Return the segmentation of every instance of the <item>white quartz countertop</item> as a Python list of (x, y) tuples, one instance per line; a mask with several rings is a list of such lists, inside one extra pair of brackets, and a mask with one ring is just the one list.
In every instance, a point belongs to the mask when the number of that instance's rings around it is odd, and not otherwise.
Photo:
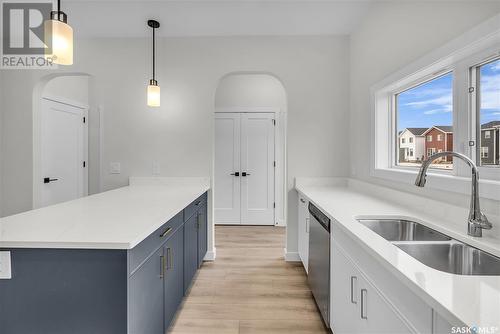
[[(340, 181), (321, 185), (321, 181), (307, 182), (296, 181), (296, 189), (331, 218), (356, 241), (367, 247), (379, 261), (430, 305), (440, 313), (447, 312), (468, 326), (500, 327), (500, 276), (466, 276), (451, 274), (433, 269), (418, 261), (357, 221), (356, 217), (378, 217), (387, 216), (413, 219), (434, 229), (445, 233), (459, 240), (485, 250), (500, 257), (500, 240), (498, 236), (499, 225), (494, 223), (494, 231), (483, 231), (483, 238), (474, 238), (466, 235), (467, 223), (466, 214), (468, 210), (426, 199), (381, 187), (371, 185), (357, 181)], [(464, 216), (457, 221), (456, 216)]]
[(165, 183), (145, 182), (136, 182), (132, 185), (67, 202), (18, 214), (0, 219), (0, 248), (70, 248), (93, 249), (131, 249), (186, 207), (209, 189), (209, 182), (199, 177), (199, 181)]

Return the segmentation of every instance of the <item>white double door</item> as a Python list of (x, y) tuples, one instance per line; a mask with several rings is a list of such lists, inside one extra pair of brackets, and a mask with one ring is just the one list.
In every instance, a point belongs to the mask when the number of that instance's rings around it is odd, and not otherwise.
[(214, 191), (215, 220), (216, 224), (269, 225), (274, 225), (275, 145), (275, 132), (274, 113), (216, 113), (215, 122), (215, 168)]
[(86, 109), (49, 99), (42, 99), (40, 145), (40, 179), (36, 180), (40, 185), (40, 196), (38, 206), (46, 206), (75, 199), (86, 195), (87, 191), (85, 183), (87, 178), (86, 153), (86, 125), (84, 121), (87, 111)]

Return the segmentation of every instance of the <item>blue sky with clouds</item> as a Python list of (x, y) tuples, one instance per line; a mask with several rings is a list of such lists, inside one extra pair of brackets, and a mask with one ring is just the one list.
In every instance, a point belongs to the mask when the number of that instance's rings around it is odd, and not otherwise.
[[(450, 73), (436, 79), (409, 90), (401, 93), (397, 95), (398, 109), (398, 122), (397, 127), (399, 131), (409, 127), (430, 127), (434, 125), (452, 125), (452, 111), (453, 107), (452, 94), (452, 87), (453, 75)], [(500, 60), (497, 60), (481, 67), (480, 91), (481, 97), (481, 124), (495, 120), (500, 120)]]
[(397, 95), (398, 109), (398, 131), (412, 127), (430, 127), (436, 125), (452, 125), (452, 87), (453, 75), (450, 73), (401, 93)]
[(481, 109), (481, 124), (496, 120), (496, 121), (500, 121), (500, 60), (481, 66), (480, 81)]

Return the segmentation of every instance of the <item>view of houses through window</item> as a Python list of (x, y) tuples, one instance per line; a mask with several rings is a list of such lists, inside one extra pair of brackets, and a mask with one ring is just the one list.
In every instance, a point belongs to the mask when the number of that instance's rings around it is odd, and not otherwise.
[[(430, 156), (439, 152), (453, 150), (453, 73), (448, 73), (404, 91), (396, 95), (397, 145), (396, 164), (400, 166), (413, 166), (417, 167)], [(442, 158), (434, 162), (430, 167), (445, 169), (453, 169), (453, 158)]]
[(500, 167), (500, 58), (480, 66), (478, 69), (479, 77), (479, 113), (478, 117), (480, 126), (479, 136), (478, 141), (480, 145), (479, 156), (482, 166), (495, 167)]

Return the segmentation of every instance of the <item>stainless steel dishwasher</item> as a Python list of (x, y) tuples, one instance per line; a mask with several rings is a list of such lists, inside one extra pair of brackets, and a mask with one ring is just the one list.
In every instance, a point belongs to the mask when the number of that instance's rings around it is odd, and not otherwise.
[(309, 202), (310, 225), (309, 246), (309, 265), (308, 282), (311, 290), (324, 322), (327, 327), (330, 327), (329, 323), (330, 285), (330, 219), (315, 206)]

